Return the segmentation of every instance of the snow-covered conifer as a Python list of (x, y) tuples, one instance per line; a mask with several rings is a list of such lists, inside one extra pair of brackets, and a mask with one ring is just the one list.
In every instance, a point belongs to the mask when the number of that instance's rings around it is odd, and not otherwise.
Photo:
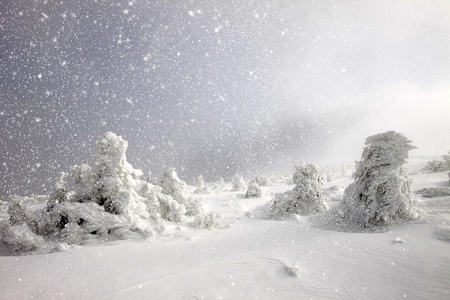
[(163, 174), (162, 178), (160, 182), (160, 186), (162, 187), (162, 193), (172, 196), (175, 200), (181, 204), (184, 204), (185, 200), (189, 194), (189, 186), (177, 176), (174, 168), (168, 168)]
[(67, 190), (65, 186), (66, 183), (65, 178), (67, 177), (67, 173), (63, 172), (61, 172), (59, 178), (55, 184), (54, 190), (52, 192), (50, 196), (50, 198), (47, 204), (47, 209), (51, 209), (56, 203), (66, 202), (68, 198), (67, 194)]
[(270, 211), (272, 216), (277, 217), (283, 217), (292, 214), (299, 214), (304, 215), (314, 213), (323, 212), (328, 208), (322, 197), (321, 187), (323, 184), (323, 179), (320, 174), (318, 168), (312, 164), (306, 164), (301, 166), (297, 166), (292, 177), (295, 186), (293, 190), (282, 194), (278, 194), (272, 202), (271, 210)]
[(169, 195), (177, 202), (182, 205), (186, 208), (186, 215), (194, 216), (203, 212), (202, 206), (200, 200), (189, 197), (189, 186), (177, 176), (174, 168), (169, 168), (163, 173), (163, 177), (159, 185), (162, 187), (162, 193)]
[(72, 167), (72, 171), (71, 176), (73, 180), (77, 185), (75, 192), (76, 192), (77, 201), (81, 202), (85, 202), (93, 200), (94, 195), (94, 188), (96, 180), (96, 176), (92, 171), (90, 166), (86, 164), (76, 165)]
[(204, 179), (202, 175), (200, 175), (197, 179), (197, 189), (204, 189), (205, 185)]
[(408, 157), (408, 152), (415, 148), (407, 138), (402, 134), (392, 131), (377, 134), (367, 138), (361, 160), (357, 163), (355, 173), (353, 174), (354, 182), (345, 189), (342, 210), (344, 217), (353, 221), (363, 227), (368, 227), (372, 225), (379, 225), (388, 224), (394, 221), (415, 218), (417, 214), (412, 201), (412, 192), (410, 186), (410, 181), (407, 175), (405, 164)]
[(141, 170), (136, 170), (127, 162), (125, 153), (128, 146), (128, 142), (111, 132), (106, 132), (97, 142), (97, 152), (95, 156), (95, 172), (96, 178), (94, 190), (95, 201), (100, 205), (104, 206), (106, 211), (116, 213), (123, 213), (125, 208), (130, 200), (128, 196), (125, 191), (133, 189), (136, 185), (136, 181), (142, 174)]
[(203, 176), (200, 175), (197, 179), (197, 187), (194, 193), (199, 194), (211, 194), (211, 190), (207, 185), (206, 187), (205, 182)]
[(242, 175), (237, 174), (233, 177), (232, 181), (233, 191), (243, 191), (247, 189), (247, 185), (246, 185)]

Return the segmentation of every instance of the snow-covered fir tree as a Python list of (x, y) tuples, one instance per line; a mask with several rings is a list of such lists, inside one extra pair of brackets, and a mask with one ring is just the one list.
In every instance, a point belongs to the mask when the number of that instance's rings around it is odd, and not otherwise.
[(199, 194), (211, 194), (211, 190), (209, 187), (205, 185), (205, 183), (204, 179), (202, 175), (200, 175), (197, 179), (197, 187), (194, 193)]
[(219, 177), (216, 181), (211, 183), (211, 189), (215, 191), (220, 191), (226, 188), (226, 184), (224, 179), (221, 177)]
[(412, 193), (405, 166), (409, 151), (415, 148), (407, 138), (403, 134), (392, 131), (377, 134), (367, 138), (361, 160), (357, 163), (355, 173), (353, 174), (354, 182), (345, 189), (342, 208), (342, 212), (344, 217), (358, 224), (362, 227), (369, 227), (375, 225), (380, 225), (389, 224), (395, 221), (416, 218), (417, 214), (412, 199)]
[(242, 175), (237, 174), (233, 177), (232, 181), (232, 185), (233, 191), (245, 191), (247, 188), (247, 186), (244, 180)]
[(183, 181), (179, 178), (174, 168), (169, 168), (164, 171), (160, 184), (163, 193), (172, 196), (175, 200), (181, 204), (184, 204), (189, 195), (189, 186)]
[(288, 191), (282, 194), (277, 194), (276, 196), (272, 201), (270, 212), (273, 217), (284, 217), (291, 214), (299, 214), (303, 215), (325, 211), (328, 207), (324, 201), (322, 194), (321, 187), (323, 184), (323, 179), (320, 174), (318, 168), (312, 164), (304, 164), (295, 168), (295, 171), (292, 177), (295, 186), (292, 191)]
[(59, 177), (55, 184), (55, 185), (54, 189), (50, 195), (50, 199), (48, 205), (48, 209), (49, 209), (57, 203), (65, 202), (68, 198), (65, 178), (66, 178), (68, 174), (64, 172), (61, 172)]
[(97, 142), (97, 152), (95, 158), (95, 172), (96, 177), (94, 191), (95, 200), (99, 205), (103, 205), (106, 211), (114, 213), (124, 213), (133, 198), (133, 190), (136, 186), (136, 179), (138, 179), (143, 175), (142, 171), (133, 168), (127, 161), (125, 153), (129, 143), (111, 132), (106, 132)]

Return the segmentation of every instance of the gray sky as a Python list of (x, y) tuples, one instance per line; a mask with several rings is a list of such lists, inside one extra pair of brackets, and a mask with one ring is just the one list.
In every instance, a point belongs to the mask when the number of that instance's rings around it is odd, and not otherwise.
[(405, 134), (418, 148), (413, 154), (446, 154), (450, 146), (450, 1), (138, 1), (89, 0), (71, 1), (7, 1), (0, 3), (0, 146), (0, 194), (47, 193), (59, 171), (69, 171), (72, 164), (92, 163), (96, 138), (106, 131), (113, 131), (129, 142), (128, 159), (135, 167), (159, 176), (166, 167), (175, 167), (181, 178), (189, 180), (201, 174), (208, 180), (221, 176), (227, 177), (235, 173), (254, 174), (289, 168), (303, 160), (324, 165), (359, 160), (366, 136), (389, 130), (396, 130)]

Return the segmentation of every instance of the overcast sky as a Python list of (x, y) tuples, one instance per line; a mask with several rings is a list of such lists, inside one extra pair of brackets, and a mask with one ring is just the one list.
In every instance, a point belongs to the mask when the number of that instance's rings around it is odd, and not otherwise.
[(127, 157), (134, 167), (159, 177), (166, 167), (175, 167), (181, 178), (190, 181), (200, 174), (210, 181), (218, 176), (228, 177), (237, 172), (256, 175), (275, 170), (288, 169), (303, 160), (324, 166), (359, 160), (366, 136), (389, 130), (401, 131), (419, 148), (411, 154), (446, 154), (450, 148), (450, 1), (262, 1), (223, 0), (217, 1), (123, 1), (105, 0), (55, 1), (7, 0), (0, 3), (0, 181), (0, 194), (47, 193), (60, 170), (68, 172), (73, 164), (92, 163), (96, 139), (106, 131), (113, 131), (129, 142)]

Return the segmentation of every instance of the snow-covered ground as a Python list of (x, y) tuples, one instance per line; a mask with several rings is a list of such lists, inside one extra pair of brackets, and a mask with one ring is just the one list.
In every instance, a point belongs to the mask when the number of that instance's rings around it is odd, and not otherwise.
[[(333, 224), (333, 210), (321, 215), (306, 217), (296, 216), (283, 220), (272, 220), (261, 217), (260, 207), (272, 199), (274, 193), (289, 190), (294, 186), (278, 184), (263, 188), (265, 194), (263, 198), (246, 199), (243, 192), (224, 191), (209, 195), (195, 195), (202, 198), (207, 209), (220, 212), (230, 227), (220, 230), (201, 230), (174, 226), (172, 234), (148, 241), (114, 241), (77, 246), (64, 252), (21, 256), (0, 256), (0, 299), (404, 299), (450, 299), (450, 196), (425, 198), (418, 194), (414, 195), (422, 214), (419, 220), (373, 232), (351, 231)], [(446, 172), (424, 174), (417, 172), (411, 176), (414, 191), (429, 187), (443, 187), (450, 186)], [(331, 207), (337, 204), (345, 187), (351, 182), (351, 178), (345, 177), (328, 182), (323, 189)]]

